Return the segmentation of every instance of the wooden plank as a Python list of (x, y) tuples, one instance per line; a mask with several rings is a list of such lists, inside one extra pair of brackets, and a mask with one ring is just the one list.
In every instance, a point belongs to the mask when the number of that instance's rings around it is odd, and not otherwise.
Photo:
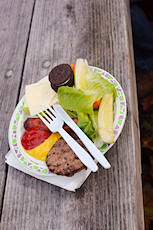
[(15, 107), (18, 96), (18, 91), (20, 84), (22, 73), (27, 42), (31, 18), (33, 9), (34, 1), (27, 1), (5, 0), (0, 2), (0, 39), (0, 65), (1, 69), (0, 100), (1, 109), (0, 120), (1, 120), (0, 127), (0, 176), (0, 213), (1, 213), (3, 197), (3, 193), (5, 185), (5, 181), (7, 172), (7, 167), (5, 163), (5, 155), (9, 149), (8, 142), (8, 130), (9, 122), (12, 113)]
[[(113, 167), (109, 170), (99, 169), (97, 173), (93, 173), (76, 193), (69, 192), (26, 175), (10, 167), (8, 173), (2, 219), (2, 229), (42, 229), (52, 229), (56, 230), (63, 229), (80, 229), (105, 229), (109, 230), (124, 229), (144, 229), (142, 198), (140, 154), (140, 147), (136, 91), (131, 30), (129, 10), (129, 3), (125, 0), (120, 1), (102, 0), (74, 1), (63, 0), (51, 1), (47, 1), (36, 1), (25, 66), (20, 97), (23, 95), (25, 84), (37, 81), (44, 76), (49, 73), (52, 67), (60, 63), (74, 63), (77, 57), (87, 58), (89, 64), (101, 67), (112, 73), (120, 82), (125, 92), (128, 106), (128, 114), (125, 126), (120, 137), (112, 149), (106, 154)], [(51, 64), (48, 69), (42, 69), (42, 63), (46, 60), (50, 60)]]

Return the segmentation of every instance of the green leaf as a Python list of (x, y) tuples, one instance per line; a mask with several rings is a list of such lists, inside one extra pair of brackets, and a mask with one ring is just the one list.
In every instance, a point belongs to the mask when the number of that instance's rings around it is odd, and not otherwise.
[(96, 133), (96, 132), (93, 126), (92, 125), (91, 119), (90, 121), (88, 114), (87, 116), (87, 114), (79, 113), (78, 116), (78, 122), (77, 124), (89, 138), (93, 139)]
[(73, 119), (73, 118), (77, 118), (77, 113), (74, 111), (66, 110), (65, 108), (66, 113)]
[(98, 131), (98, 110), (94, 110), (94, 113), (90, 115), (89, 115), (92, 122), (92, 124), (96, 132), (94, 140), (94, 145), (95, 143), (96, 147), (101, 148), (103, 144), (103, 141), (102, 141)]
[(96, 100), (97, 100), (101, 99), (104, 95), (105, 94), (109, 94), (114, 93), (114, 95), (115, 99), (117, 95), (116, 90), (113, 84), (111, 84), (108, 80), (104, 79), (101, 75), (95, 72), (89, 71), (86, 75), (87, 89), (91, 91), (95, 91), (97, 93), (97, 97)]
[(72, 111), (75, 111), (79, 113), (87, 113), (89, 114), (93, 113), (93, 104), (95, 101), (97, 97), (97, 94), (94, 92), (87, 90), (76, 89), (71, 87), (65, 86), (63, 86), (58, 88), (58, 100), (61, 105), (65, 108)]

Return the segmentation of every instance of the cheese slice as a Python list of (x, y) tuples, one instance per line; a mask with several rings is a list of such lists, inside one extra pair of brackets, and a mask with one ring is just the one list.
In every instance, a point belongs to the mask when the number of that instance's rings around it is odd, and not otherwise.
[(57, 140), (60, 139), (61, 135), (58, 133), (52, 133), (48, 139), (47, 139), (42, 143), (38, 146), (30, 150), (25, 150), (24, 148), (24, 151), (33, 157), (37, 159), (42, 161), (46, 161), (46, 158), (49, 151)]
[(42, 110), (42, 106), (46, 107), (46, 105), (48, 105), (50, 106), (54, 104), (58, 101), (57, 98), (57, 93), (52, 89), (49, 81), (48, 78), (46, 78), (36, 83), (28, 85), (26, 85), (25, 90), (25, 97), (26, 105), (29, 109), (30, 115), (33, 116), (40, 112)]

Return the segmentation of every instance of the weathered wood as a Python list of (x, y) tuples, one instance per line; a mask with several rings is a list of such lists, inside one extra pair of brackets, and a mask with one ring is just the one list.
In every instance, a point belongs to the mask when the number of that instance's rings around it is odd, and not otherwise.
[[(36, 81), (48, 74), (52, 67), (60, 63), (74, 63), (77, 57), (86, 58), (90, 65), (102, 67), (113, 74), (121, 84), (125, 92), (128, 106), (128, 114), (125, 126), (120, 137), (112, 149), (107, 153), (107, 157), (111, 163), (112, 167), (110, 170), (99, 169), (97, 173), (92, 173), (80, 189), (75, 193), (69, 192), (26, 175), (10, 167), (8, 173), (2, 218), (1, 223), (3, 229), (51, 229), (55, 230), (64, 229), (84, 230), (103, 229), (109, 230), (128, 229), (133, 230), (144, 229), (142, 198), (140, 153), (140, 146), (136, 90), (131, 29), (129, 10), (129, 3), (125, 0), (103, 0), (77, 1), (59, 0), (55, 1), (51, 0), (45, 1), (36, 1), (25, 64), (20, 97), (24, 94), (24, 85)], [(51, 64), (48, 69), (41, 68), (44, 60), (50, 60)]]
[(1, 119), (0, 128), (0, 189), (0, 211), (2, 205), (4, 186), (5, 188), (5, 183), (7, 168), (5, 162), (5, 155), (9, 149), (8, 142), (8, 131), (9, 121), (17, 101), (20, 84), (24, 62), (24, 60), (28, 38), (29, 31), (31, 19), (33, 9), (34, 1), (26, 1), (6, 0), (4, 1), (0, 1), (0, 63), (1, 74), (0, 95), (0, 102), (1, 108), (0, 121)]

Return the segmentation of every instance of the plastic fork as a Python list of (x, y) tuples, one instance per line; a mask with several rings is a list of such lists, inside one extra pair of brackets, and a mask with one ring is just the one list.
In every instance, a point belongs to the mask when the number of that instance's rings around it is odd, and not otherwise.
[(57, 113), (64, 121), (77, 135), (86, 147), (90, 153), (105, 169), (109, 169), (111, 166), (107, 159), (105, 157), (100, 151), (94, 144), (85, 134), (75, 123), (69, 116), (61, 106), (56, 104), (57, 105), (53, 105), (54, 110), (57, 112)]
[(43, 107), (43, 111), (41, 111), (41, 114), (43, 114), (43, 116), (38, 113), (37, 114), (39, 117), (49, 129), (53, 132), (58, 132), (68, 144), (84, 165), (86, 166), (94, 172), (98, 171), (98, 167), (90, 155), (74, 140), (63, 128), (64, 121), (62, 120), (52, 108), (48, 106), (48, 110)]

